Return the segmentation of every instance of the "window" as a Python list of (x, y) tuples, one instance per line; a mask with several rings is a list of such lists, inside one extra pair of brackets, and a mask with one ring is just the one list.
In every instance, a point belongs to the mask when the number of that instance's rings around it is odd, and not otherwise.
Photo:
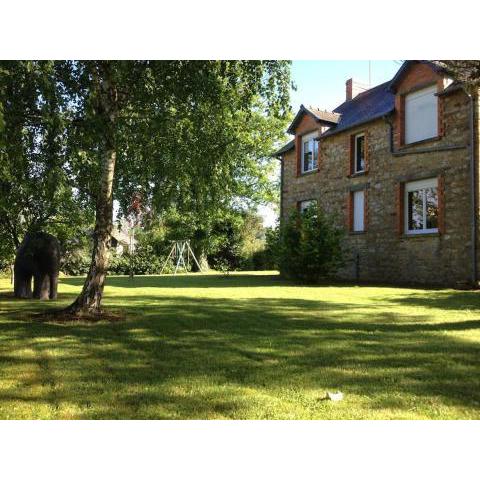
[(438, 100), (435, 95), (437, 91), (436, 85), (410, 93), (405, 96), (405, 114), (404, 118), (405, 124), (405, 143), (407, 144), (435, 137), (438, 135)]
[(407, 234), (430, 233), (438, 232), (438, 179), (432, 179), (410, 182), (405, 185), (405, 230)]
[(365, 171), (365, 136), (363, 133), (355, 136), (354, 145), (354, 173), (362, 172)]
[(313, 199), (308, 200), (300, 201), (298, 204), (298, 206), (300, 213), (303, 213), (308, 207), (317, 205), (317, 201)]
[(317, 135), (316, 132), (309, 135), (302, 137), (302, 173), (310, 172), (317, 169), (318, 165), (318, 141), (314, 139)]
[(352, 192), (353, 210), (353, 221), (352, 230), (355, 232), (363, 232), (365, 229), (365, 190), (360, 190), (358, 191)]

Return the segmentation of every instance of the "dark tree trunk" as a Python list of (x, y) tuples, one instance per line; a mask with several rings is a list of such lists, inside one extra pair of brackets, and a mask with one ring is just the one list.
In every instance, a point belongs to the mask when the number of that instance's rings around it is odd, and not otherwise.
[(94, 244), (91, 263), (81, 294), (77, 298), (74, 303), (67, 308), (67, 312), (74, 314), (88, 313), (91, 314), (97, 314), (101, 313), (101, 303), (103, 295), (104, 284), (108, 266), (111, 235), (113, 216), (113, 204), (112, 193), (113, 179), (116, 156), (115, 150), (109, 150), (106, 154), (103, 164), (102, 181), (101, 179), (102, 187), (98, 195), (96, 211), (96, 221), (94, 233)]
[[(209, 269), (208, 259), (204, 249), (202, 247), (198, 246), (197, 247), (193, 247), (193, 251), (198, 262), (200, 266), (202, 272), (208, 271)], [(192, 272), (198, 272), (199, 270), (198, 266), (197, 266), (196, 262), (192, 261)]]
[(73, 304), (66, 308), (66, 312), (75, 315), (90, 314), (97, 315), (101, 313), (101, 304), (108, 265), (112, 226), (113, 222), (113, 183), (116, 159), (115, 135), (114, 134), (117, 111), (117, 94), (116, 89), (111, 80), (111, 72), (108, 62), (101, 62), (99, 69), (100, 73), (99, 88), (99, 109), (104, 118), (104, 132), (105, 150), (102, 161), (102, 170), (100, 180), (100, 187), (97, 195), (93, 253), (89, 270), (82, 291)]

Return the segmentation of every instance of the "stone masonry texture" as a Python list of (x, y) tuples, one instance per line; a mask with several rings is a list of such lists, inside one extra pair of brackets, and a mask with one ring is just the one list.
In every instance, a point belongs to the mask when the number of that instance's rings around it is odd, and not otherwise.
[[(321, 139), (319, 147), (319, 167), (317, 171), (298, 175), (296, 153), (294, 149), (283, 154), (282, 222), (300, 201), (316, 199), (323, 210), (333, 215), (337, 224), (345, 226), (348, 222), (348, 200), (350, 192), (363, 186), (367, 193), (366, 216), (368, 220), (365, 233), (347, 233), (345, 240), (346, 264), (337, 274), (338, 278), (350, 281), (359, 281), (451, 286), (456, 287), (468, 284), (472, 276), (471, 245), (470, 131), (469, 122), (470, 108), (468, 96), (460, 89), (439, 97), (439, 137), (417, 145), (403, 146), (401, 140), (401, 94), (432, 80), (440, 85), (443, 79), (422, 64), (412, 68), (397, 88), (396, 109), (389, 119), (381, 118), (340, 133)], [(441, 178), (444, 183), (443, 210), (444, 231), (437, 234), (407, 235), (398, 231), (399, 213), (397, 194), (398, 185), (405, 182), (434, 177)], [(368, 172), (358, 175), (349, 175), (350, 149), (351, 135), (365, 133), (367, 140)], [(320, 124), (306, 114), (296, 129), (296, 135), (302, 135), (320, 129)], [(391, 147), (390, 121), (393, 129), (393, 143)], [(476, 121), (476, 143), (479, 137)]]

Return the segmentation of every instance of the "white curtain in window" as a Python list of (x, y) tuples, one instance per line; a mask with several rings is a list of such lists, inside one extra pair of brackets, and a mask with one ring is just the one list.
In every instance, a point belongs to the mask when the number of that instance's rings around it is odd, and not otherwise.
[(412, 143), (434, 137), (438, 135), (438, 100), (435, 94), (438, 91), (436, 85), (408, 94), (405, 98), (405, 143)]

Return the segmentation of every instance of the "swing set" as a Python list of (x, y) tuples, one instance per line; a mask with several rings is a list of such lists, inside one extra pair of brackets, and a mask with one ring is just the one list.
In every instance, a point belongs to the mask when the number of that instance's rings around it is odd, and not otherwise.
[(190, 245), (189, 240), (176, 240), (171, 242), (172, 246), (168, 255), (162, 267), (160, 274), (162, 274), (168, 262), (171, 257), (175, 262), (175, 268), (174, 275), (176, 275), (179, 268), (183, 267), (186, 273), (188, 273), (192, 258), (197, 266), (199, 271), (202, 272), (200, 265), (196, 258)]

